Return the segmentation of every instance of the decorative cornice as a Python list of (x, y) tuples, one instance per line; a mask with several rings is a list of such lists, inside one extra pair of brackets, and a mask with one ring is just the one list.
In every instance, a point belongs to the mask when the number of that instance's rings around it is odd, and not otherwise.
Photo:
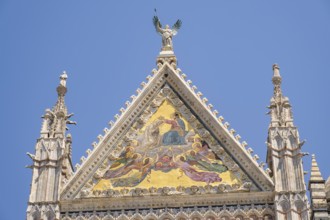
[(180, 220), (184, 219), (201, 220), (209, 220), (222, 219), (226, 220), (233, 219), (237, 219), (241, 220), (246, 219), (274, 219), (273, 205), (269, 204), (250, 204), (246, 205), (226, 205), (220, 206), (196, 207), (179, 207), (173, 208), (171, 207), (139, 209), (129, 210), (123, 210), (109, 211), (111, 210), (97, 211), (71, 212), (61, 213), (61, 219), (65, 220), (86, 219), (110, 220), (119, 219), (131, 220), (154, 219), (169, 219), (173, 220), (175, 219)]
[(61, 208), (61, 212), (75, 212), (93, 210), (110, 210), (133, 209), (155, 208), (170, 207), (178, 207), (187, 206), (185, 207), (204, 206), (232, 205), (243, 204), (263, 204), (267, 203), (271, 204), (274, 200), (274, 194), (271, 192), (251, 192), (249, 193), (243, 193), (239, 194), (235, 193), (225, 193), (220, 196), (212, 194), (179, 196), (180, 195), (164, 196), (153, 196), (131, 197), (109, 198), (105, 197), (101, 198), (83, 198), (71, 200), (64, 200), (60, 201)]

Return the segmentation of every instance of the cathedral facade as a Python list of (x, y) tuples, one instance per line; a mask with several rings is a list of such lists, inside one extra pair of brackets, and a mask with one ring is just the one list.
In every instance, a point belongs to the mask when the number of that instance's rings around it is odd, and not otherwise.
[[(196, 87), (178, 67), (172, 44), (172, 37), (177, 30), (166, 28), (162, 29), (155, 20), (155, 26), (162, 36), (163, 46), (157, 59), (156, 66), (146, 80), (115, 117), (116, 121), (110, 121), (109, 126), (93, 145), (93, 149), (87, 149), (87, 156), (81, 157), (81, 163), (73, 167), (71, 156), (72, 141), (70, 135), (66, 133), (66, 124), (74, 124), (65, 104), (67, 74), (63, 73), (57, 88), (58, 98), (53, 108), (45, 111), (39, 137), (35, 147), (35, 154), (27, 153), (33, 162), (32, 182), (27, 211), (27, 220), (138, 220), (142, 219), (155, 220), (189, 219), (200, 220), (256, 220), (267, 219), (288, 220), (329, 219), (330, 206), (330, 180), (324, 181), (313, 154), (311, 176), (306, 188), (302, 161), (302, 157), (306, 155), (302, 150), (304, 142), (300, 140), (298, 130), (294, 123), (289, 99), (283, 95), (281, 88), (282, 79), (278, 65), (274, 64), (272, 81), (274, 86), (274, 92), (269, 105), (270, 124), (268, 130), (266, 163), (259, 162), (259, 158), (247, 144), (225, 120)], [(310, 192), (310, 203), (307, 196), (307, 186)], [(178, 29), (181, 24), (178, 20)]]

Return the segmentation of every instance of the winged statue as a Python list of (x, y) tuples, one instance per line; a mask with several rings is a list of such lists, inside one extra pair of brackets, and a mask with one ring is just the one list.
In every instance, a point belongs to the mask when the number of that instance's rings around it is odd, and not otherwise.
[(173, 48), (172, 37), (176, 35), (181, 27), (182, 26), (182, 22), (179, 18), (172, 27), (171, 29), (169, 26), (170, 25), (165, 25), (165, 28), (162, 28), (162, 24), (161, 24), (159, 19), (158, 16), (154, 16), (153, 19), (153, 23), (155, 27), (157, 33), (159, 33), (162, 37), (162, 50), (173, 50)]

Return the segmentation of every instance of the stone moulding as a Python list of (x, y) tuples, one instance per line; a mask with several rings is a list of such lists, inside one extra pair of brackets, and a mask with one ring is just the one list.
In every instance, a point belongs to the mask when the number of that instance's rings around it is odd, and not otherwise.
[(179, 207), (210, 206), (246, 204), (271, 204), (274, 200), (274, 194), (271, 192), (251, 192), (249, 193), (225, 193), (220, 195), (218, 194), (191, 195), (179, 196), (153, 196), (131, 197), (107, 198), (109, 197), (89, 198), (84, 198), (72, 200), (66, 200), (60, 201), (61, 212), (76, 212), (88, 210), (110, 210), (133, 209), (153, 208), (170, 207)]
[(164, 187), (158, 188), (152, 187), (148, 189), (137, 188), (129, 190), (128, 189), (116, 190), (108, 189), (110, 190), (95, 190), (91, 193), (92, 192), (86, 192), (86, 190), (82, 191), (79, 198), (105, 197), (112, 197), (116, 198), (123, 197), (154, 196), (187, 195), (215, 194), (228, 193), (250, 192), (250, 188), (252, 184), (250, 182), (246, 182), (242, 185), (236, 184), (231, 185), (227, 184), (220, 184), (217, 186), (205, 185), (207, 186), (198, 186), (184, 187), (180, 186), (175, 188), (176, 187)]
[(273, 204), (263, 204), (233, 205), (194, 207), (177, 207), (173, 208), (169, 207), (163, 208), (158, 208), (126, 210), (118, 210), (112, 211), (106, 210), (102, 211), (66, 212), (61, 213), (61, 219), (66, 220), (76, 220), (80, 219), (97, 220), (108, 220), (123, 219), (127, 220), (134, 219), (134, 220), (149, 219), (155, 220), (156, 219), (170, 220), (174, 219), (183, 220), (187, 219), (198, 220), (213, 220), (217, 219), (226, 220), (233, 219), (237, 220), (250, 219), (256, 220), (257, 219), (262, 219), (269, 220), (274, 219)]

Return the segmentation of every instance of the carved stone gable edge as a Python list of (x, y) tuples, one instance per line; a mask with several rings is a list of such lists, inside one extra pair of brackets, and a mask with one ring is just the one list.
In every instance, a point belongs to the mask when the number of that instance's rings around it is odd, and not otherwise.
[[(87, 159), (83, 159), (83, 163), (63, 188), (61, 195), (61, 199), (72, 199), (75, 194), (82, 188), (84, 183), (90, 178), (97, 169), (106, 154), (111, 149), (111, 145), (117, 142), (120, 134), (127, 130), (127, 129), (135, 116), (139, 115), (145, 105), (150, 102), (165, 83), (166, 81), (176, 92), (180, 94), (182, 99), (188, 103), (194, 101), (194, 106), (190, 105), (203, 122), (210, 125), (209, 130), (215, 131), (215, 137), (223, 143), (231, 155), (234, 156), (236, 161), (245, 162), (246, 171), (250, 174), (252, 178), (258, 182), (264, 182), (258, 186), (265, 190), (271, 190), (273, 186), (273, 183), (269, 177), (263, 171), (247, 152), (234, 136), (222, 123), (217, 120), (215, 113), (210, 110), (210, 106), (205, 104), (205, 100), (201, 100), (200, 96), (197, 95), (189, 85), (180, 72), (175, 70), (170, 66), (165, 63), (158, 71), (154, 71), (154, 75), (147, 84), (143, 83), (143, 90), (139, 89), (137, 90), (138, 96), (133, 98), (133, 102), (128, 104), (127, 109), (121, 110), (122, 114), (120, 115), (116, 115), (117, 121), (111, 130), (107, 129), (104, 137), (100, 135), (98, 144), (94, 144), (95, 148), (90, 154)], [(110, 144), (104, 144), (108, 142)]]

